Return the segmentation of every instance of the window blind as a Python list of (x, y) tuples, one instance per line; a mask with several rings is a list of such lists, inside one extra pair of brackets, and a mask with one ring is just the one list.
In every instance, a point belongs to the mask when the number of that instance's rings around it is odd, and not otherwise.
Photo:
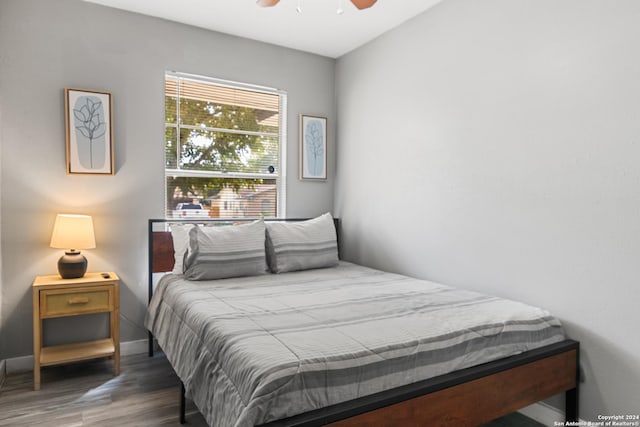
[(165, 77), (165, 145), (166, 217), (192, 217), (203, 216), (223, 218), (262, 217), (284, 216), (284, 175), (282, 171), (284, 146), (284, 111), (286, 107), (286, 94), (278, 90), (176, 73), (167, 73)]

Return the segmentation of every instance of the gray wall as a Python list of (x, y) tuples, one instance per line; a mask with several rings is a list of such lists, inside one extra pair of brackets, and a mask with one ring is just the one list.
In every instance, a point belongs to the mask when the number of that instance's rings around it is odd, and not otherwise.
[(570, 337), (582, 341), (582, 362), (587, 378), (581, 393), (582, 418), (594, 420), (598, 414), (637, 414), (640, 371), (638, 256), (640, 252), (640, 60), (640, 3), (636, 0), (484, 0), (448, 0), (371, 43), (339, 59), (336, 74), (338, 117), (338, 166), (336, 174), (335, 215), (342, 217), (344, 254), (349, 259), (377, 267), (516, 299), (547, 308), (562, 319)]
[[(126, 341), (144, 338), (143, 320), (147, 297), (146, 219), (164, 216), (164, 182), (163, 149), (164, 131), (163, 86), (165, 70), (174, 70), (278, 88), (288, 91), (288, 144), (287, 215), (296, 217), (311, 216), (332, 210), (334, 170), (330, 166), (328, 183), (300, 182), (297, 178), (297, 141), (298, 113), (320, 114), (329, 117), (329, 165), (335, 165), (334, 132), (334, 60), (74, 0), (1, 0), (0, 8), (0, 108), (2, 112), (1, 219), (3, 266), (2, 276), (3, 330), (0, 344), (6, 358), (32, 354), (31, 332), (32, 320), (30, 285), (35, 275), (54, 274), (61, 251), (47, 247), (57, 212), (86, 213), (94, 216), (97, 249), (86, 251), (90, 271), (115, 270), (121, 277), (121, 340)], [(70, 176), (65, 175), (65, 142), (63, 87), (91, 88), (111, 91), (114, 99), (115, 147), (116, 174), (112, 177)], [(64, 333), (70, 340), (91, 330), (89, 324), (80, 332), (75, 321)]]

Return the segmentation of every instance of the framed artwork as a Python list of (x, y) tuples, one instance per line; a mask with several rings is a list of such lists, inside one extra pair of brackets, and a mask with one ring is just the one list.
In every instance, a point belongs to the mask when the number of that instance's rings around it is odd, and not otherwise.
[(110, 92), (83, 89), (65, 88), (66, 161), (67, 161), (67, 174), (95, 174), (110, 175), (114, 174), (112, 103), (112, 97)]
[(299, 176), (301, 180), (327, 180), (327, 118), (300, 114), (299, 133)]

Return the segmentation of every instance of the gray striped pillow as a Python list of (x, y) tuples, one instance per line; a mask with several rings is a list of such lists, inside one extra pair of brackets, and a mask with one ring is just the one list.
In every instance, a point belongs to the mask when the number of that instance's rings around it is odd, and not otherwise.
[(275, 222), (266, 224), (267, 230), (267, 256), (270, 269), (273, 273), (279, 273), (318, 268), (331, 267), (338, 264), (338, 252), (335, 226), (331, 215), (327, 213), (311, 220), (296, 222)]
[(174, 267), (171, 273), (178, 274), (183, 274), (184, 267), (183, 266), (184, 258), (189, 246), (189, 231), (195, 226), (191, 224), (172, 224), (170, 227), (174, 250)]
[(204, 227), (196, 226), (189, 231), (189, 249), (185, 259), (184, 270), (185, 277), (190, 280), (206, 280), (245, 276), (261, 275), (268, 271), (266, 262), (265, 249), (265, 226), (263, 221), (256, 221), (248, 224), (233, 226)]

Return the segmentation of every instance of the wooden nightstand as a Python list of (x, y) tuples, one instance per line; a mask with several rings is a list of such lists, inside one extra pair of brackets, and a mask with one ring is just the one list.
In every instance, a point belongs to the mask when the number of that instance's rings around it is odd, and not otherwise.
[[(34, 390), (40, 390), (40, 367), (104, 357), (113, 357), (115, 375), (119, 375), (120, 369), (119, 322), (119, 277), (113, 272), (107, 273), (87, 273), (84, 277), (76, 279), (62, 279), (59, 275), (37, 276), (32, 284), (33, 296), (33, 330), (34, 352)], [(75, 316), (103, 312), (110, 312), (110, 337), (105, 339), (61, 345), (42, 347), (42, 319), (61, 317)]]

